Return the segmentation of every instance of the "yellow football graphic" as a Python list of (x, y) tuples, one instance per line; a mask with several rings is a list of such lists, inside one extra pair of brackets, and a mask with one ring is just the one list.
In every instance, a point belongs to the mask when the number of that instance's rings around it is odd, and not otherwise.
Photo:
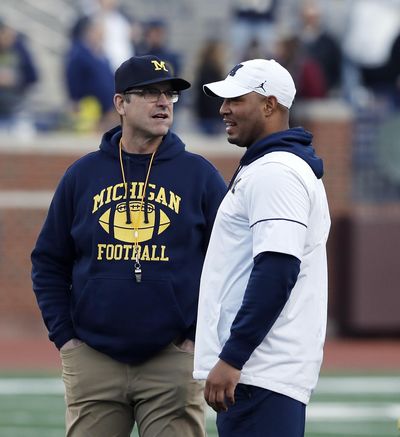
[[(110, 207), (99, 219), (99, 223), (106, 232), (110, 234), (110, 229), (114, 236), (117, 240), (129, 243), (142, 242), (150, 240), (155, 232), (159, 235), (167, 229), (170, 224), (170, 220), (166, 214), (160, 209), (157, 211), (153, 203), (143, 203), (141, 207), (141, 201), (130, 201), (129, 204), (131, 223), (127, 223), (127, 204), (124, 202), (117, 204), (114, 213)], [(135, 238), (135, 227), (138, 231), (138, 239)]]

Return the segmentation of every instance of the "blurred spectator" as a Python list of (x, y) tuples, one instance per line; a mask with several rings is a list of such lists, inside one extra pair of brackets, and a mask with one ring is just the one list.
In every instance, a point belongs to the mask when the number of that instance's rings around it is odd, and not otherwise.
[(132, 19), (131, 26), (131, 31), (130, 36), (132, 48), (133, 53), (136, 55), (138, 54), (143, 46), (144, 34), (144, 27), (141, 21), (140, 21), (136, 19)]
[(108, 58), (114, 71), (119, 67), (121, 63), (135, 54), (134, 41), (134, 37), (133, 33), (136, 32), (137, 23), (132, 21), (122, 9), (120, 0), (87, 0), (82, 3), (84, 16), (95, 16), (103, 21), (104, 30), (103, 33), (103, 47), (105, 54)]
[(361, 67), (361, 77), (364, 85), (376, 96), (386, 99), (389, 106), (392, 109), (400, 110), (400, 33), (399, 33), (391, 46), (390, 53), (388, 58), (385, 63), (377, 67)]
[(297, 100), (303, 99), (305, 100), (309, 99), (324, 98), (327, 96), (327, 82), (323, 70), (317, 61), (310, 56), (302, 45), (300, 39), (296, 36), (283, 36), (277, 43), (276, 55), (277, 61), (281, 63), (291, 74), (295, 82), (297, 91), (296, 96)]
[(114, 71), (127, 59), (134, 55), (134, 47), (132, 43), (132, 37), (133, 25), (122, 11), (118, 9), (120, 1), (118, 0), (98, 0), (101, 8), (98, 14), (104, 22), (104, 42), (103, 44), (106, 55), (110, 61)]
[(82, 17), (76, 24), (72, 31), (72, 43), (66, 57), (65, 70), (66, 87), (73, 104), (72, 112), (75, 118), (77, 130), (83, 130), (102, 129), (107, 126), (111, 126), (117, 122), (113, 105), (114, 87), (114, 79), (113, 72), (108, 59), (105, 55), (103, 49), (103, 22), (93, 17)]
[(198, 120), (200, 129), (203, 133), (211, 135), (222, 133), (224, 127), (219, 114), (219, 110), (223, 100), (216, 98), (211, 98), (203, 92), (203, 84), (225, 79), (226, 73), (226, 64), (225, 66), (226, 49), (221, 41), (213, 39), (205, 41), (200, 51), (198, 59), (198, 64), (195, 75), (194, 86), (195, 99), (194, 102), (194, 111)]
[(331, 36), (323, 26), (321, 20), (321, 12), (319, 7), (319, 3), (315, 0), (305, 0), (301, 9), (301, 23), (300, 38), (302, 43), (310, 56), (317, 61), (323, 71), (327, 89), (330, 93), (334, 90), (340, 90), (341, 85), (342, 59), (342, 55), (340, 45), (333, 36)]
[(346, 96), (350, 102), (357, 106), (363, 105), (365, 97), (365, 91), (369, 91), (373, 94), (377, 93), (388, 97), (396, 91), (396, 77), (399, 70), (398, 66), (399, 62), (398, 53), (396, 59), (397, 44), (396, 40), (400, 32), (400, 0), (354, 0), (351, 5), (348, 23), (348, 30), (343, 41), (343, 50), (345, 55), (344, 76)]
[(27, 107), (26, 104), (26, 98), (32, 86), (38, 79), (38, 73), (29, 50), (25, 42), (24, 36), (20, 34), (0, 19), (0, 129), (15, 132), (22, 135), (22, 129), (32, 134), (33, 128), (33, 124), (26, 116)]
[(246, 46), (242, 55), (239, 60), (243, 61), (251, 59), (269, 58), (271, 56), (268, 56), (267, 52), (262, 46), (260, 42), (257, 38), (252, 38), (249, 42), (247, 46)]
[(162, 19), (154, 19), (147, 22), (144, 26), (144, 31), (143, 42), (141, 46), (137, 48), (137, 55), (147, 55), (147, 54), (156, 56), (165, 61), (172, 67), (174, 75), (179, 75), (181, 71), (181, 58), (179, 54), (169, 49), (168, 44), (168, 38), (167, 25)]
[(232, 41), (234, 49), (233, 57), (235, 63), (246, 58), (246, 51), (255, 40), (262, 49), (266, 58), (270, 57), (274, 50), (276, 39), (276, 17), (278, 2), (277, 0), (234, 0), (232, 8), (233, 21), (232, 34)]

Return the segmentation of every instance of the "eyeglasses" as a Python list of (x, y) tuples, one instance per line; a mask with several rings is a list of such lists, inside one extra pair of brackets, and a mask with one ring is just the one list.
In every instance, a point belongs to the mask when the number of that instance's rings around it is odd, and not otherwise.
[(133, 89), (128, 91), (124, 93), (125, 95), (134, 94), (141, 96), (147, 101), (151, 103), (154, 103), (158, 102), (162, 94), (164, 94), (169, 103), (176, 103), (178, 100), (180, 95), (179, 91), (173, 90), (168, 90), (162, 91), (156, 88), (146, 88), (142, 89)]

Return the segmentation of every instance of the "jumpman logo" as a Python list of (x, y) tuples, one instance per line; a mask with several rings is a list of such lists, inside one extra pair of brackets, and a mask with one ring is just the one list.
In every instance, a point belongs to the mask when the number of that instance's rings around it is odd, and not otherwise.
[(264, 82), (260, 84), (260, 85), (255, 88), (255, 89), (260, 88), (265, 92), (267, 91), (265, 90), (264, 86), (267, 81), (264, 81)]

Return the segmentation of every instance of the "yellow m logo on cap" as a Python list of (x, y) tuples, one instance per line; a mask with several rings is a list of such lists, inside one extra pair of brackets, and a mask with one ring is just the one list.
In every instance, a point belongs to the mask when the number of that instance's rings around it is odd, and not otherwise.
[(167, 67), (166, 69), (165, 61), (160, 61), (152, 60), (151, 62), (154, 66), (155, 71), (163, 70), (167, 72), (168, 72)]

